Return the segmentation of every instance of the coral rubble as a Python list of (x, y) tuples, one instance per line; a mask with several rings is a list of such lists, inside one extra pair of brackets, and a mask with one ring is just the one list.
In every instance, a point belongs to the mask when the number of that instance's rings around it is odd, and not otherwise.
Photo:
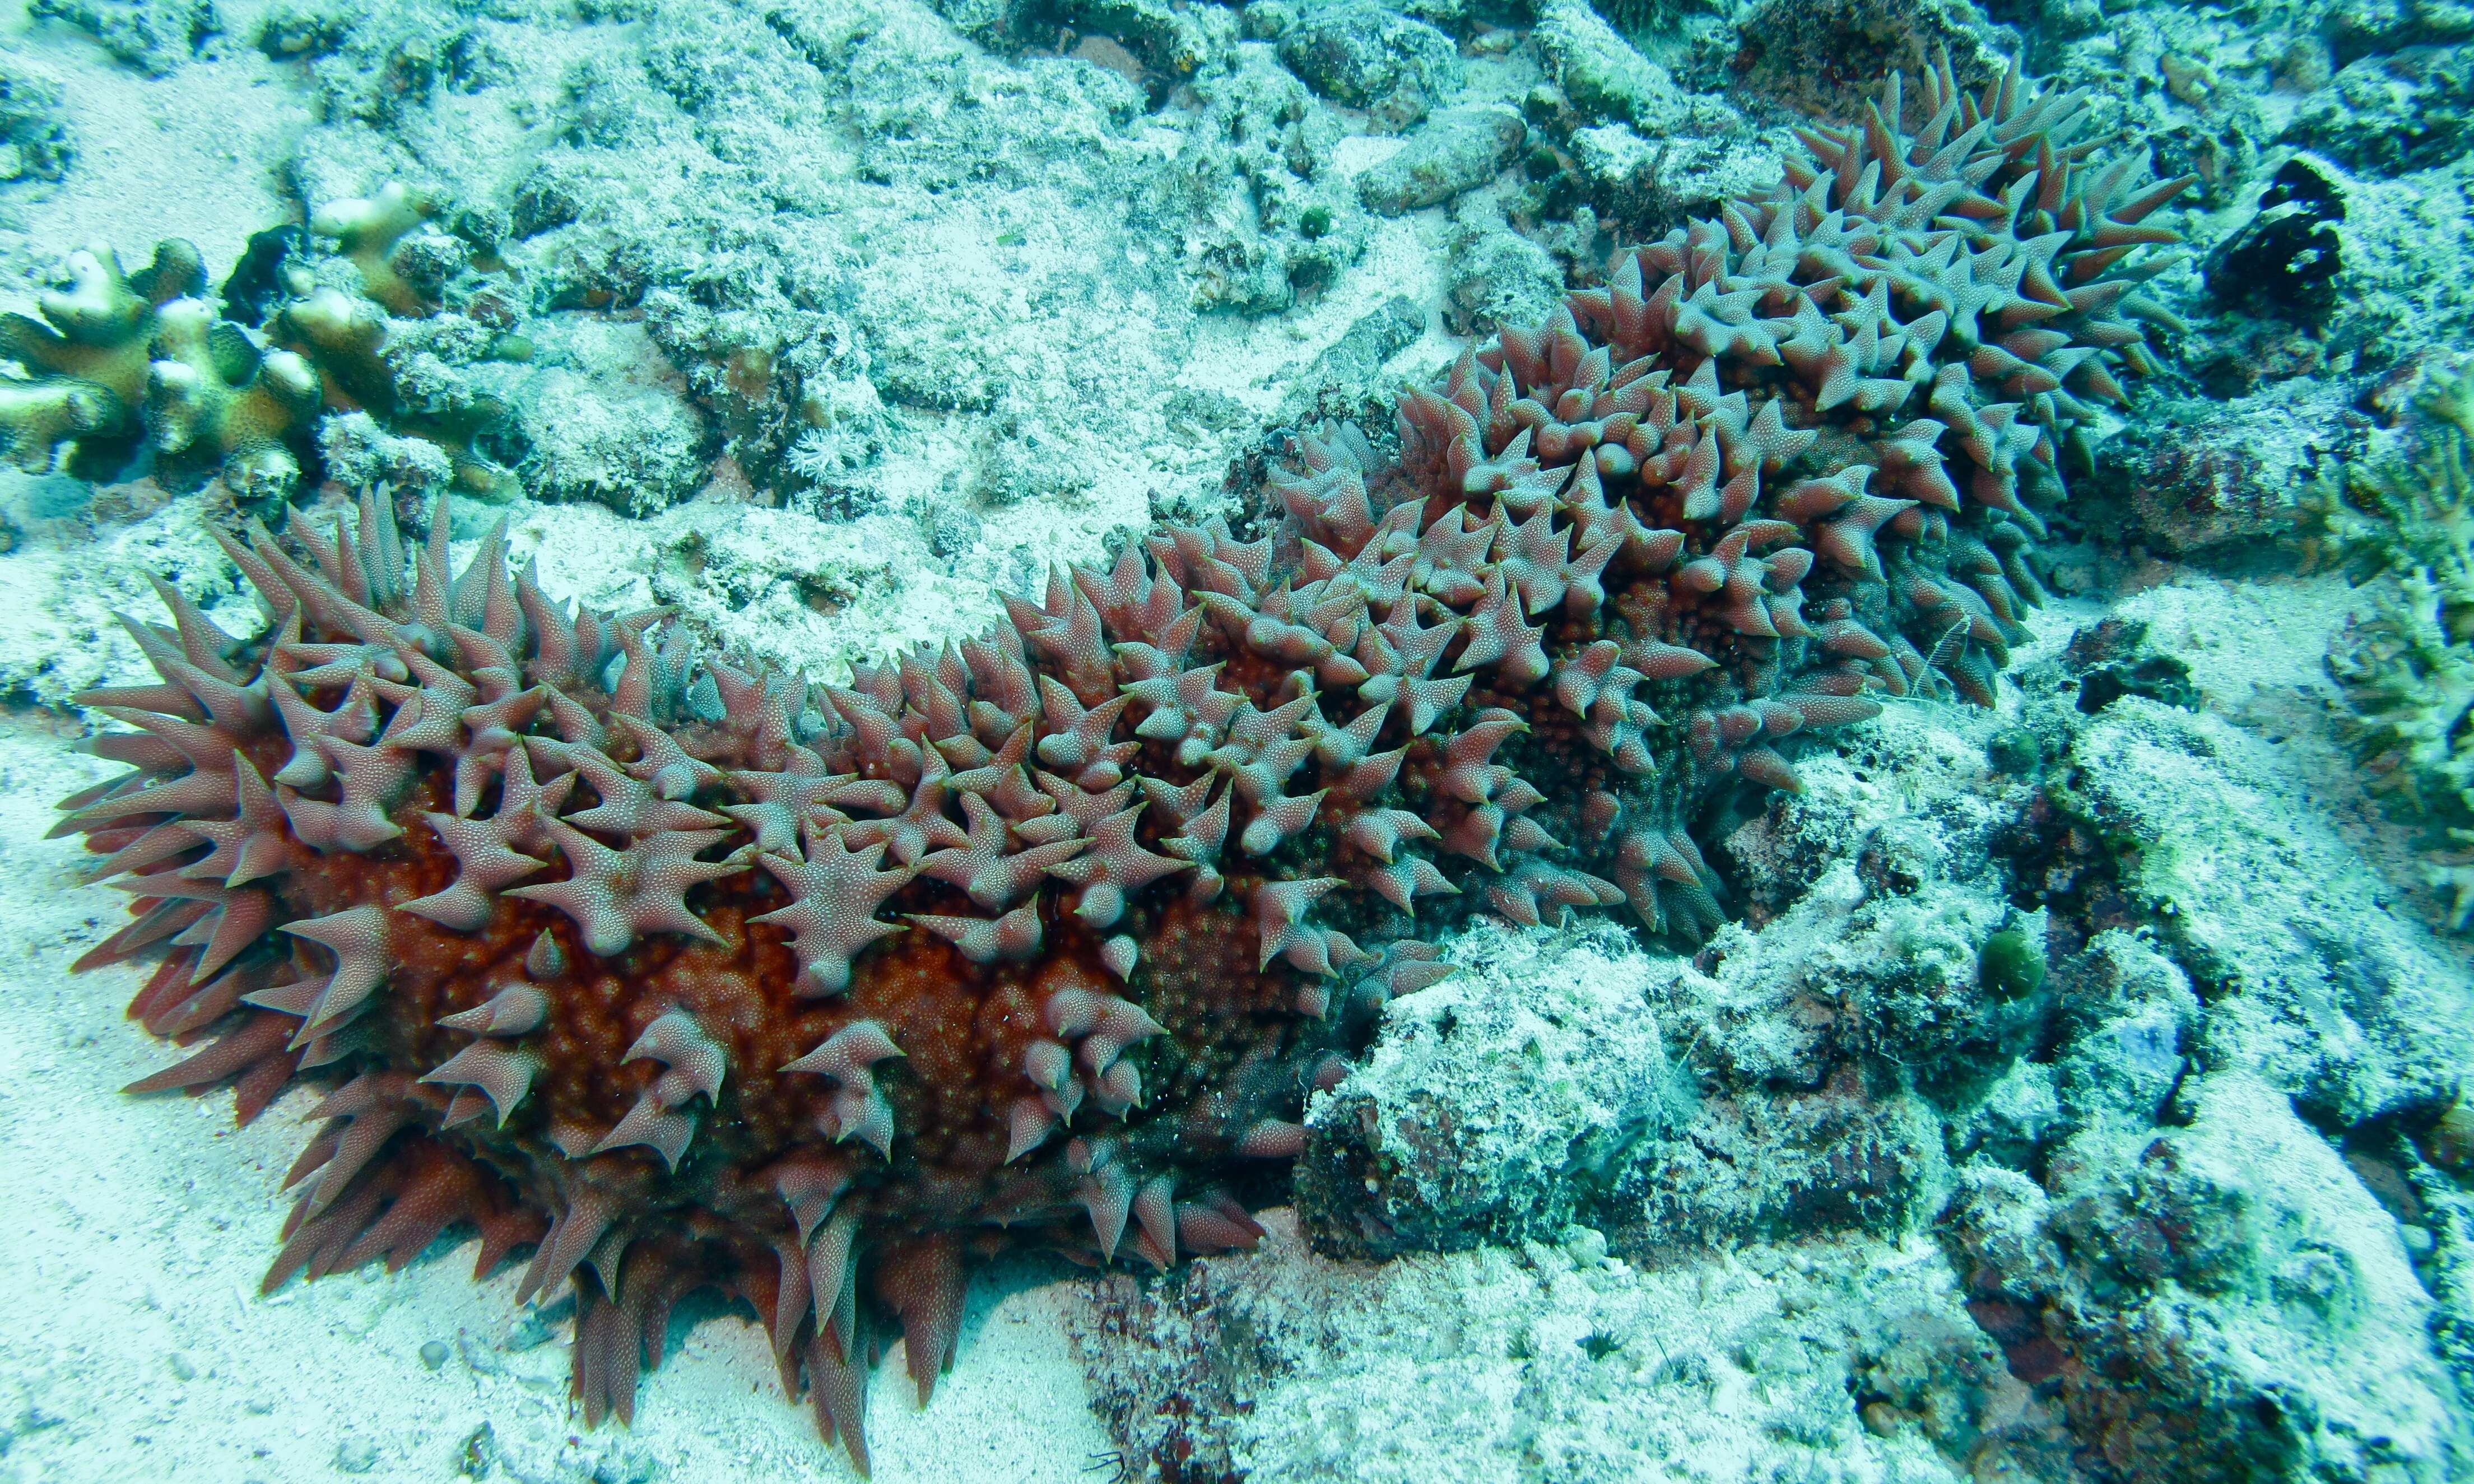
[(0, 47), (0, 182), (33, 180), (58, 182), (65, 176), (76, 157), (76, 146), (62, 112), (63, 90), (60, 83), (40, 67), (30, 62), (14, 47)]
[[(2008, 74), (1969, 96), (1939, 67), (1918, 87), (1913, 132), (1895, 81), (1860, 129), (1813, 129), (1781, 189), (1641, 249), (1535, 329), (1511, 328), (1403, 404), (1396, 461), (1346, 426), (1297, 440), (1298, 465), (1271, 481), (1286, 518), (1250, 542), (1221, 522), (1161, 527), (1104, 569), (1064, 570), (988, 633), (822, 686), (699, 650), (665, 613), (568, 613), (506, 565), (499, 536), (450, 574), (443, 499), (408, 570), (391, 501), (364, 496), (357, 523), (224, 538), (266, 611), (265, 633), (236, 641), (167, 588), (174, 626), (130, 625), (161, 679), (81, 697), (130, 727), (94, 744), (134, 770), (64, 805), (135, 917), (81, 962), (158, 960), (132, 1010), (152, 1031), (206, 1045), (140, 1088), (235, 1086), (245, 1118), (300, 1077), (328, 1088), (270, 1283), (412, 1254), (456, 1221), (481, 1229), (483, 1268), (530, 1244), (525, 1296), (575, 1293), (574, 1383), (588, 1420), (631, 1413), (637, 1374), (682, 1295), (708, 1286), (748, 1302), (770, 1329), (785, 1381), (863, 1465), (860, 1398), (880, 1335), (899, 1329), (923, 1398), (954, 1348), (965, 1271), (1008, 1246), (1154, 1263), (1252, 1243), (1249, 1210), (1304, 1147), (1303, 1100), (1343, 1076), (1373, 1008), (1447, 974), (1432, 937), (1477, 911), (1526, 925), (1627, 903), (1650, 933), (1693, 941), (1724, 916), (1698, 840), (1738, 790), (1795, 789), (1790, 738), (1876, 715), (1877, 697), (1945, 689), (1984, 702), (2037, 585), (2024, 559), (2061, 449), (2146, 361), (2131, 253), (2173, 234), (2142, 221), (2179, 191), (2073, 139), (2080, 106)], [(379, 301), (423, 302), (391, 246), (405, 225), (378, 200), (364, 222), (323, 222)]]

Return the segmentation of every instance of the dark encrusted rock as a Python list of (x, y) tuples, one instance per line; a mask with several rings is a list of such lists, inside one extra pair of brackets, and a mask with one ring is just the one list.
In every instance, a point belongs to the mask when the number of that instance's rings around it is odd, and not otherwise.
[(1432, 26), (1364, 0), (1338, 0), (1306, 10), (1277, 42), (1281, 61), (1319, 94), (1349, 107), (1387, 107), (1400, 123), (1413, 122), (1462, 85), (1464, 75), (1456, 47), (1448, 36)]
[(2336, 299), (2335, 281), (2344, 266), (2340, 228), (2347, 216), (2341, 184), (2306, 158), (2298, 157), (2283, 165), (2260, 195), (2255, 215), (2212, 254), (2205, 276), (2211, 297), (2220, 305), (2283, 316), (2304, 324), (2322, 323)]
[(2285, 532), (2294, 525), (2316, 482), (2337, 459), (2358, 448), (2370, 423), (2351, 406), (2344, 384), (2297, 376), (2230, 401), (2202, 397), (2162, 399), (2142, 407), (2131, 426), (2095, 450), (2095, 474), (2078, 485), (2077, 494), (2125, 506), (2128, 520), (2112, 528), (2116, 536), (2126, 526), (2168, 552), (2180, 553), (2223, 549)]
[(2388, 175), (2443, 166), (2462, 154), (2474, 133), (2474, 45), (2415, 45), (2391, 53), (2359, 58), (2350, 61), (2300, 104), (2283, 137), (2319, 151), (2352, 169)]
[(2083, 1132), (2054, 1156), (2042, 1186), (2016, 1172), (1970, 1167), (1938, 1229), (1968, 1289), (1970, 1312), (2002, 1348), (2012, 1375), (2057, 1398), (2082, 1475), (2110, 1484), (2162, 1478), (2233, 1484), (2255, 1480), (2385, 1476), (2438, 1484), (2474, 1464), (2448, 1378), (2424, 1347), (2432, 1302), (2408, 1265), (2389, 1219), (2341, 1158), (2269, 1090), (2235, 1072), (2194, 1089), (2186, 1129)]
[(2185, 710), (2196, 710), (2201, 696), (2190, 677), (2190, 667), (2177, 656), (2150, 647), (2147, 623), (2141, 620), (2106, 619), (2074, 635), (2063, 655), (2063, 668), (2078, 679), (2077, 711), (2091, 716), (2126, 694), (2136, 694)]

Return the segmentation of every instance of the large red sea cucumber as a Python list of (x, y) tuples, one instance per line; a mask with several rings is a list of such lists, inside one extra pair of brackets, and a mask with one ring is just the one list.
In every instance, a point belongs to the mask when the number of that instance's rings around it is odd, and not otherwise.
[(450, 574), (443, 508), (408, 562), (389, 501), (364, 496), (355, 522), (223, 538), (266, 610), (262, 634), (235, 640), (167, 587), (172, 625), (130, 625), (161, 679), (82, 698), (127, 727), (91, 744), (133, 770), (64, 804), (135, 915), (79, 964), (155, 961), (131, 1013), (197, 1050), (139, 1090), (234, 1084), (245, 1120), (298, 1080), (325, 1089), (269, 1284), (413, 1255), (457, 1222), (479, 1229), (481, 1270), (527, 1247), (526, 1296), (575, 1296), (574, 1384), (588, 1421), (626, 1415), (674, 1301), (705, 1286), (746, 1302), (771, 1332), (785, 1385), (864, 1467), (861, 1397), (878, 1336), (901, 1332), (922, 1398), (952, 1354), (965, 1273), (988, 1253), (1025, 1246), (1156, 1265), (1253, 1241), (1249, 1203), (1278, 1198), (1311, 1090), (1336, 1078), (1382, 1002), (1445, 973), (1434, 937), (1470, 911), (1526, 923), (1626, 904), (1651, 933), (1689, 940), (1721, 921), (1717, 883), (1694, 841), (1740, 791), (1792, 786), (1791, 739), (1928, 688), (1986, 699), (2033, 585), (2025, 487), (2053, 487), (2056, 448), (2144, 357), (2125, 254), (2171, 233), (2137, 224), (2181, 185), (2138, 186), (2135, 162), (2082, 170), (2078, 102), (2005, 78), (1973, 99), (1928, 76), (1908, 135), (1896, 85), (1861, 130), (1814, 130), (1780, 190), (1639, 250), (1537, 330), (1511, 330), (1403, 404), (1396, 463), (1350, 429), (1298, 438), (1276, 521), (1249, 542), (1220, 523), (1157, 530), (1104, 570), (1071, 569), (987, 633), (820, 687), (702, 650), (663, 614), (570, 613), (507, 565), (499, 534)]

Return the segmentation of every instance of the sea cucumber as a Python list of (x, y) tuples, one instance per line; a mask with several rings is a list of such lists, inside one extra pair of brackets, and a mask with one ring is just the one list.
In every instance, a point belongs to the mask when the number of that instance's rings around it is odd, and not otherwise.
[(135, 917), (78, 965), (158, 960), (131, 1013), (198, 1050), (136, 1090), (233, 1085), (247, 1120), (298, 1078), (326, 1089), (269, 1286), (384, 1259), (399, 1266), (458, 1221), (479, 1229), (481, 1270), (530, 1245), (524, 1296), (575, 1295), (574, 1382), (587, 1421), (626, 1416), (675, 1300), (703, 1286), (744, 1300), (769, 1327), (785, 1384), (864, 1469), (861, 1394), (880, 1337), (900, 1331), (922, 1399), (952, 1354), (965, 1273), (989, 1252), (1035, 1246), (1104, 1263), (1246, 1247), (1301, 1142), (1304, 1101), (1364, 1045), (1382, 1003), (1447, 974), (1436, 937), (1472, 911), (1525, 924), (1626, 904), (1652, 935), (1692, 940), (1724, 917), (1695, 836), (1744, 789), (1795, 788), (1790, 740), (1937, 685), (1986, 701), (2034, 582), (2023, 486), (2054, 488), (2056, 447), (2145, 360), (2129, 253), (2172, 233), (2139, 224), (2186, 182), (2142, 185), (2136, 158), (2083, 170), (2079, 101), (2008, 76), (1965, 98), (1943, 67), (1925, 77), (1910, 135), (1896, 80), (1860, 130), (1811, 129), (1780, 191), (1639, 249), (1536, 330), (1511, 329), (1402, 403), (1396, 461), (1348, 426), (1299, 436), (1262, 535), (1244, 541), (1223, 521), (1154, 530), (1103, 568), (1062, 570), (989, 632), (820, 686), (707, 652), (663, 613), (570, 613), (506, 562), (502, 525), (453, 573), (443, 501), (409, 562), (389, 498), (364, 493), (355, 522), (221, 537), (266, 610), (262, 634), (236, 640), (167, 586), (172, 625), (129, 624), (161, 679), (80, 697), (129, 729), (91, 743), (133, 770), (63, 804)]

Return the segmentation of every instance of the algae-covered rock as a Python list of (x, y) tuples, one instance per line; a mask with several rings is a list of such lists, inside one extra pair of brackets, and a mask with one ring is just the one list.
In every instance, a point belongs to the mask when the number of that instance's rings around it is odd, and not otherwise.
[(1459, 946), (1476, 963), (1433, 987), (1392, 1004), (1374, 1056), (1310, 1108), (1297, 1193), (1319, 1249), (1345, 1256), (1387, 1256), (1405, 1251), (1446, 1251), (1554, 1233), (1590, 1208), (1650, 1131), (1678, 1113), (1656, 1022), (1642, 995), (1653, 962), (1623, 939), (1598, 931), (1560, 936), (1490, 929), (1471, 933)]
[(2342, 454), (2361, 445), (2361, 421), (2343, 388), (2307, 377), (2293, 377), (2233, 400), (2164, 397), (2146, 407), (2142, 418), (2097, 451), (2097, 474), (2087, 493), (2120, 498), (2142, 533), (2166, 552), (2218, 551), (2284, 535), (2303, 523), (2314, 491)]
[(1584, 123), (1625, 122), (1658, 134), (1672, 132), (1693, 113), (1694, 104), (1666, 68), (1644, 58), (1584, 0), (1548, 0), (1540, 7), (1536, 39), (1547, 70)]
[(1297, 20), (1282, 33), (1276, 45), (1282, 61), (1319, 94), (1351, 108), (1380, 108), (1395, 126), (1414, 122), (1461, 86), (1465, 73), (1451, 38), (1431, 25), (1365, 0), (1318, 0), (1299, 9)]
[(1922, 1100), (1908, 1094), (1876, 1094), (1853, 1071), (1819, 1089), (1783, 1095), (1725, 1094), (1704, 1103), (1682, 1135), (1646, 1149), (1618, 1188), (1627, 1209), (1608, 1226), (1619, 1250), (1647, 1261), (1751, 1241), (1791, 1242), (1816, 1232), (1856, 1231), (1892, 1239), (1922, 1229), (1937, 1207), (1949, 1177), (1941, 1122)]
[(2438, 1482), (2474, 1466), (2474, 1448), (2452, 1380), (2428, 1349), (2434, 1310), (2389, 1218), (2336, 1151), (2298, 1119), (2281, 1094), (2236, 1071), (2185, 1089), (2186, 1118), (2177, 1130), (2086, 1131), (2056, 1153), (2044, 1188), (2001, 1172), (1972, 1173), (1942, 1227), (1978, 1319), (2003, 1345), (2011, 1373), (2031, 1383), (2051, 1383), (2096, 1478), (2234, 1480), (2377, 1476)]
[[(1294, 389), (1279, 417), (1286, 426), (1313, 426), (1326, 419), (1352, 421), (1370, 415), (1378, 423), (1388, 408), (1392, 385), (1383, 371), (1387, 361), (1417, 341), (1427, 328), (1428, 310), (1406, 295), (1394, 295), (1353, 321)], [(1217, 420), (1233, 420), (1243, 415), (1225, 404), (1205, 409)]]
[(168, 76), (224, 28), (214, 0), (30, 0), (29, 12), (36, 18), (55, 18), (92, 35), (110, 55), (152, 77)]
[(2350, 61), (2302, 102), (2284, 136), (2323, 153), (2353, 169), (2393, 174), (2443, 166), (2462, 157), (2474, 134), (2474, 45), (2417, 45), (2397, 52), (2363, 57)]
[(318, 448), (328, 475), (347, 488), (365, 489), (383, 484), (414, 496), (429, 495), (449, 488), (453, 477), (453, 463), (446, 450), (423, 438), (392, 434), (366, 412), (352, 412), (323, 419), (318, 427)]
[(1226, 69), (1194, 80), (1190, 91), (1202, 108), (1172, 165), (1172, 227), (1183, 230), (1183, 259), (1194, 280), (1194, 307), (1256, 315), (1280, 312), (1321, 295), (1363, 254), (1368, 231), (1358, 193), (1347, 189), (1332, 169), (1332, 155), (1343, 134), (1334, 113), (1261, 47), (1246, 48)]
[(1307, 1250), (1286, 1212), (1271, 1212), (1257, 1252), (1195, 1263), (1157, 1284), (1111, 1278), (1079, 1325), (1076, 1342), (1094, 1381), (1093, 1402), (1119, 1434), (1131, 1464), (1174, 1477), (1245, 1477), (1262, 1484), (1299, 1484), (1341, 1477), (1390, 1484), (1654, 1478), (1679, 1467), (1716, 1478), (1901, 1480), (1901, 1484), (1958, 1484), (2020, 1393), (1929, 1243), (1826, 1239), (1644, 1270), (1612, 1257), (1601, 1234), (1583, 1228), (1559, 1240), (1368, 1263), (1325, 1260)]
[(2160, 1120), (2189, 1063), (2186, 1055), (2201, 1018), (2199, 1002), (2182, 969), (2146, 942), (2118, 929), (2099, 935), (2072, 965), (2063, 1007), (2070, 1036), (2054, 1065), (2059, 1107), (2073, 1126), (2145, 1129)]
[(2466, 718), (2474, 710), (2474, 644), (2469, 644), (2465, 615), (2474, 609), (2474, 564), (2462, 534), (2474, 501), (2474, 358), (2450, 357), (2428, 365), (2410, 393), (2403, 449), (2351, 464), (2322, 487), (2317, 540), (2330, 557), (2375, 583), (2372, 609), (2335, 639), (2327, 655), (2328, 671), (2343, 690), (2350, 714), (2347, 732), (2373, 788), (2429, 853), (2431, 881), (2450, 892), (2450, 925), (2462, 927), (2474, 912), (2474, 875), (2462, 854), (2474, 840), (2474, 745), (2466, 738)]
[(2258, 742), (2212, 714), (2191, 714), (2126, 695), (2099, 712), (2075, 743), (2074, 805), (2112, 840), (2123, 888), (2149, 906), (2174, 952), (2215, 1001), (2194, 1052), (2212, 1070), (2243, 1069), (2292, 1096), (2314, 1116), (2352, 1125), (2421, 1106), (2444, 1106), (2474, 1054), (2474, 997), (2465, 992), (2462, 970), (2411, 923), (2399, 920), (2383, 902), (2383, 884), (2333, 839), (2296, 821), (2292, 800), (2305, 785), (2277, 772)]
[(522, 394), (531, 431), (530, 450), (519, 472), (528, 487), (549, 499), (596, 501), (635, 515), (660, 509), (691, 495), (706, 477), (703, 430), (694, 413), (676, 397), (656, 386), (613, 384), (552, 368), (530, 379)]
[(1454, 110), (1432, 117), (1402, 149), (1358, 178), (1359, 197), (1377, 215), (1392, 216), (1447, 202), (1493, 178), (1516, 155), (1527, 130), (1517, 110), (1499, 106)]

